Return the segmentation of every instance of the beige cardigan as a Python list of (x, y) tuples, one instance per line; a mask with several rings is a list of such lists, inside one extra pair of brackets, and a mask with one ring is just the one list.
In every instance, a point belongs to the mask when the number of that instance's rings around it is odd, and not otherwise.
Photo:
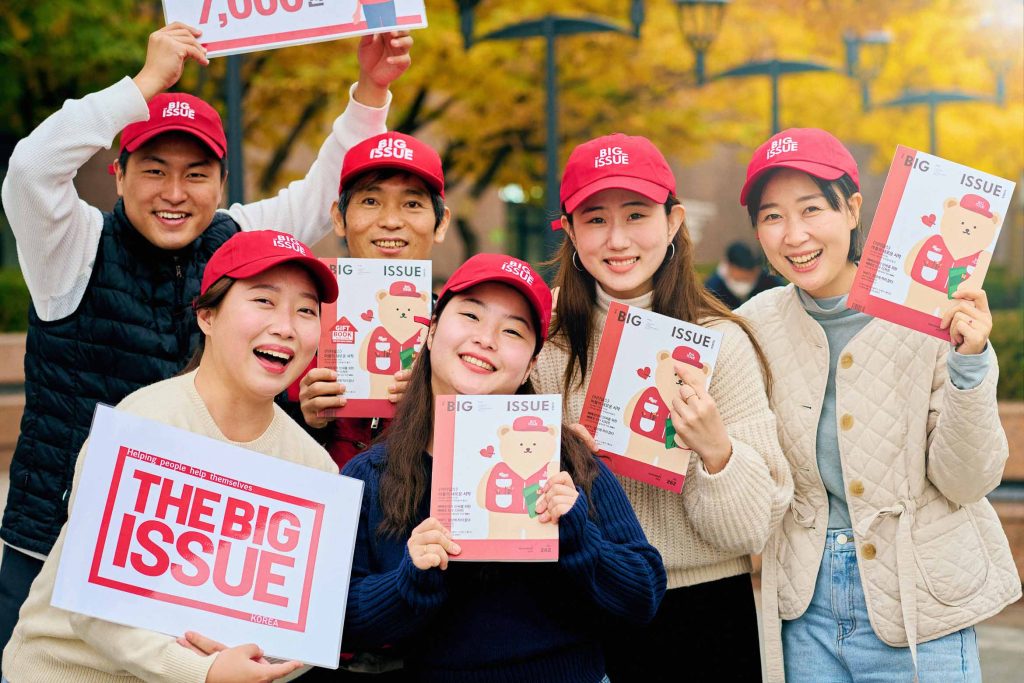
[[(215, 656), (201, 656), (178, 644), (172, 636), (117, 624), (52, 607), (50, 603), (67, 528), (66, 523), (54, 547), (30, 590), (11, 639), (3, 653), (3, 675), (13, 683), (125, 683), (131, 681), (186, 682), (203, 683)], [(118, 409), (293, 462), (336, 474), (337, 468), (324, 450), (275, 404), (273, 422), (258, 439), (246, 443), (230, 442), (215, 424), (194, 386), (194, 372), (154, 384), (134, 392), (120, 402)], [(85, 459), (86, 445), (78, 459), (75, 476), (76, 485)], [(74, 486), (70, 509), (74, 515)], [(203, 634), (217, 639), (217, 633)]]
[[(987, 618), (1021, 596), (1021, 586), (1000, 521), (984, 496), (999, 483), (1008, 451), (996, 404), (997, 360), (990, 349), (990, 371), (979, 386), (963, 391), (952, 386), (947, 375), (948, 342), (875, 318), (848, 343), (839, 359), (836, 377), (836, 411), (840, 454), (859, 567), (872, 629), (890, 646), (909, 646), (916, 661), (916, 644), (949, 634)], [(810, 602), (823, 552), (829, 502), (817, 468), (815, 438), (828, 372), (829, 352), (824, 331), (806, 312), (793, 285), (761, 293), (737, 310), (752, 322), (773, 370), (774, 389), (771, 403), (779, 420), (779, 438), (794, 475), (794, 502), (765, 550), (762, 586), (767, 675), (769, 681), (784, 681), (779, 622), (801, 616)]]
[[(673, 493), (630, 479), (619, 477), (649, 541), (661, 552), (666, 569), (669, 589), (711, 581), (751, 572), (750, 553), (760, 553), (771, 531), (778, 523), (791, 501), (792, 480), (776, 436), (775, 418), (768, 405), (760, 367), (749, 337), (733, 322), (718, 322), (710, 325), (724, 332), (724, 341), (708, 392), (715, 401), (733, 445), (733, 453), (725, 468), (714, 475), (707, 473), (697, 456), (691, 458), (682, 494)], [(568, 351), (554, 339), (545, 344), (531, 378), (538, 393), (563, 393), (563, 372), (568, 364)], [(593, 311), (594, 331), (583, 388), (575, 387), (563, 400), (564, 417), (569, 423), (578, 422), (610, 300), (598, 287), (598, 304)], [(650, 309), (651, 294), (625, 303)]]

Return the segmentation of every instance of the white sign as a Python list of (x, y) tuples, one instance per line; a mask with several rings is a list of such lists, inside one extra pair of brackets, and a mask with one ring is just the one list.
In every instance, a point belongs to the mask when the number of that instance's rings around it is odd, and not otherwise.
[(363, 482), (305, 467), (100, 405), (96, 411), (51, 601), (55, 607), (175, 636), (194, 630), (231, 646), (254, 641), (269, 655), (333, 668), (337, 667)]
[(393, 30), (407, 30), (427, 27), (424, 0), (162, 0), (167, 24), (178, 21), (202, 30), (201, 40), (210, 57), (309, 43)]

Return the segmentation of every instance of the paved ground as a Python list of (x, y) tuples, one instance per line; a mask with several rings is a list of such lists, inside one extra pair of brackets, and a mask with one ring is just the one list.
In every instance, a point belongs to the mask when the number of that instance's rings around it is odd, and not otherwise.
[[(1024, 601), (1019, 601), (996, 616), (979, 625), (977, 629), (984, 679), (986, 683), (1018, 683), (1024, 679)], [(0, 474), (0, 501), (6, 501), (9, 479), (6, 471)]]

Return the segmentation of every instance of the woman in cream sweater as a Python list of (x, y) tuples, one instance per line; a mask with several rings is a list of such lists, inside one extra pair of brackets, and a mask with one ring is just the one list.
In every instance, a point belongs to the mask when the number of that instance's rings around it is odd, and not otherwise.
[(996, 406), (997, 363), (987, 339), (993, 323), (984, 293), (969, 279), (959, 285), (941, 319), (953, 344), (845, 307), (860, 251), (856, 237), (862, 203), (856, 161), (835, 137), (819, 129), (791, 129), (777, 134), (754, 152), (741, 196), (769, 263), (793, 285), (760, 294), (737, 310), (751, 321), (773, 369), (772, 406), (779, 419), (779, 436), (796, 481), (793, 504), (764, 552), (763, 587), (767, 672), (769, 681), (981, 681), (974, 625), (1021, 596), (1020, 584), (1001, 525), (985, 496), (1000, 480), (1008, 449)]
[[(118, 409), (324, 471), (338, 472), (326, 452), (274, 403), (274, 397), (288, 386), (310, 362), (319, 338), (319, 303), (335, 301), (338, 291), (334, 275), (293, 237), (272, 231), (239, 232), (216, 251), (206, 266), (199, 296), (194, 305), (203, 336), (195, 356), (183, 374), (133, 392), (118, 405)], [(67, 529), (67, 523), (31, 589), (3, 658), (3, 677), (10, 683), (84, 683), (144, 680), (174, 682), (270, 681), (288, 674), (301, 666), (299, 662), (268, 663), (254, 644), (226, 648), (196, 633), (177, 638), (142, 629), (124, 626), (49, 606)], [(76, 467), (76, 485), (86, 450), (84, 446)]]
[(684, 383), (670, 417), (679, 435), (694, 451), (681, 495), (629, 479), (619, 478), (649, 540), (662, 553), (669, 587), (653, 623), (640, 629), (617, 623), (606, 628), (606, 656), (610, 680), (660, 680), (666, 675), (665, 656), (679, 656), (695, 680), (748, 681), (761, 677), (756, 615), (750, 576), (750, 554), (759, 552), (790, 502), (792, 481), (777, 441), (775, 421), (766, 396), (767, 374), (763, 358), (745, 323), (721, 304), (700, 285), (692, 265), (692, 247), (684, 223), (685, 211), (676, 196), (674, 175), (658, 149), (646, 138), (617, 134), (595, 139), (576, 147), (568, 161), (561, 187), (563, 244), (556, 260), (558, 293), (552, 336), (541, 354), (532, 378), (539, 393), (564, 393), (565, 420), (578, 423), (609, 303), (614, 300), (724, 331), (724, 342), (708, 392), (702, 378), (687, 374), (688, 367), (678, 363), (676, 371)]

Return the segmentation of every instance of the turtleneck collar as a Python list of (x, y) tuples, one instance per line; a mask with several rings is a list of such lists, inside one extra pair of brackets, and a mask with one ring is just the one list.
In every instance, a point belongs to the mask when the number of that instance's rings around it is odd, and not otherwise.
[(800, 288), (796, 288), (801, 303), (810, 316), (818, 320), (835, 319), (850, 316), (859, 312), (846, 307), (848, 293), (832, 297), (815, 298)]
[(626, 299), (620, 299), (612, 296), (605, 292), (599, 284), (595, 282), (597, 307), (604, 313), (607, 313), (611, 302), (614, 301), (627, 305), (647, 310), (651, 310), (653, 302), (653, 290), (634, 298)]

